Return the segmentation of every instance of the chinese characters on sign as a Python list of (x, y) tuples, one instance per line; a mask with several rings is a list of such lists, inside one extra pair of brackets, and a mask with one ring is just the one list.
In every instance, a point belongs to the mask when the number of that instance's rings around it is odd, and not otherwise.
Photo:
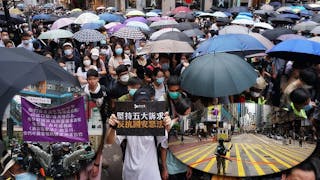
[(147, 136), (149, 135), (154, 136), (163, 136), (165, 132), (164, 131), (163, 121), (166, 108), (166, 103), (163, 101), (158, 101), (154, 102), (145, 102), (141, 103), (127, 102), (116, 102), (116, 115), (119, 121), (117, 132), (117, 135), (126, 135)]
[(22, 115), (23, 137), (24, 141), (32, 141), (55, 142), (88, 142), (88, 132), (87, 123), (85, 117), (84, 101), (83, 97), (81, 97), (65, 104), (57, 107), (51, 108), (43, 108), (30, 102), (24, 98), (21, 99), (22, 109)]

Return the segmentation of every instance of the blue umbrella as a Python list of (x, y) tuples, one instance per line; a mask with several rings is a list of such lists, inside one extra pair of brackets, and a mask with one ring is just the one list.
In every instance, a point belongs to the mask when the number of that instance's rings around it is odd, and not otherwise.
[(154, 9), (149, 12), (154, 12), (158, 14), (162, 14), (162, 10), (160, 9)]
[(293, 19), (298, 20), (301, 18), (297, 15), (295, 14), (294, 14), (280, 14), (276, 17), (285, 18)]
[(257, 74), (254, 70), (252, 66), (239, 56), (231, 54), (225, 53), (219, 53), (215, 54), (207, 54), (203, 56), (198, 57), (194, 59), (181, 75), (181, 85), (184, 90), (193, 95), (205, 97), (219, 97), (232, 95), (239, 94), (245, 90), (253, 86), (256, 82)]
[(274, 2), (270, 2), (269, 4), (275, 8), (278, 8), (282, 6), (281, 2), (276, 1)]
[(315, 15), (314, 14), (314, 12), (313, 11), (303, 10), (299, 12), (301, 17), (307, 17)]
[(86, 29), (98, 29), (102, 26), (104, 25), (97, 23), (86, 23), (82, 25), (81, 30)]
[(250, 12), (241, 12), (237, 15), (249, 16), (247, 17), (253, 17), (252, 13)]
[(320, 43), (313, 41), (302, 39), (293, 39), (289, 40), (286, 40), (278, 44), (271, 49), (265, 52), (270, 56), (281, 58), (286, 60), (299, 61), (308, 61), (320, 63)]
[(235, 20), (240, 19), (253, 20), (252, 17), (251, 17), (244, 15), (240, 15), (240, 14), (236, 16)]
[(50, 15), (46, 14), (39, 14), (35, 15), (31, 18), (34, 20), (46, 20), (50, 19)]
[(228, 52), (239, 55), (244, 57), (244, 56), (261, 52), (264, 52), (266, 49), (266, 47), (258, 41), (258, 40), (251, 36), (246, 34), (227, 34), (223, 35), (220, 35), (209, 39), (200, 44), (199, 48), (196, 49), (193, 55), (193, 57), (197, 57), (205, 54), (212, 53), (224, 52)]
[(100, 19), (101, 19), (107, 22), (119, 22), (123, 23), (125, 20), (125, 18), (123, 16), (115, 14), (108, 13), (104, 13), (99, 15)]

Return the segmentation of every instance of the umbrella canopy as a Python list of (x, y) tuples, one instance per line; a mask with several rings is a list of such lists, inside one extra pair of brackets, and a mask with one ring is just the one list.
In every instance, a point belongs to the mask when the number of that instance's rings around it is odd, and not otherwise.
[(38, 15), (34, 15), (32, 18), (32, 20), (46, 20), (50, 18), (50, 15), (48, 14), (36, 14)]
[(249, 35), (243, 34), (226, 34), (224, 35), (219, 35), (209, 39), (200, 44), (198, 48), (194, 51), (193, 57), (197, 57), (202, 55), (211, 53), (228, 52), (239, 55), (243, 57), (250, 54), (256, 54), (254, 53), (264, 52), (267, 48), (255, 38)]
[(117, 25), (122, 24), (119, 22), (113, 22), (106, 24), (104, 27), (107, 29), (109, 29)]
[(145, 36), (139, 29), (130, 27), (124, 27), (120, 29), (113, 34), (111, 35), (114, 36), (121, 38), (128, 39), (132, 39), (136, 40), (145, 38)]
[(308, 39), (311, 41), (319, 42), (320, 44), (320, 37), (318, 36), (316, 36)]
[(76, 18), (61, 18), (57, 20), (52, 24), (51, 29), (51, 30), (58, 29), (59, 29), (63, 27), (67, 26), (73, 23), (75, 19)]
[(84, 13), (82, 14), (77, 18), (75, 19), (74, 23), (77, 24), (82, 24), (89, 23), (94, 21), (98, 21), (99, 20), (99, 16), (98, 16), (95, 14), (87, 12), (88, 13)]
[(245, 19), (236, 19), (230, 22), (233, 24), (246, 25), (254, 25), (255, 22), (253, 20)]
[(12, 14), (20, 15), (24, 13), (19, 9), (17, 8), (11, 8), (10, 10), (9, 8), (9, 13)]
[(2, 58), (0, 58), (0, 94), (1, 98), (0, 107), (0, 116), (1, 118), (6, 107), (11, 100), (13, 96), (28, 85), (36, 83), (40, 81), (47, 80), (57, 80), (63, 82), (67, 82), (71, 83), (75, 85), (79, 85), (78, 80), (72, 75), (59, 66), (54, 60), (50, 59), (27, 50), (23, 48), (0, 48), (0, 51)]
[(167, 27), (172, 27), (178, 24), (175, 20), (162, 20), (158, 21), (151, 23), (150, 27), (154, 29), (159, 29)]
[(204, 36), (205, 35), (203, 31), (202, 31), (197, 28), (193, 28), (195, 29), (191, 29), (183, 31), (183, 33), (184, 33), (189, 37), (200, 36)]
[(320, 14), (316, 14), (312, 16), (311, 20), (316, 22), (319, 23), (320, 23)]
[(147, 24), (148, 22), (148, 20), (143, 17), (131, 17), (133, 18), (129, 18), (124, 21), (125, 24), (131, 21), (133, 21), (138, 22), (136, 21), (141, 22)]
[(266, 29), (273, 29), (273, 26), (268, 23), (262, 22), (256, 22), (258, 23), (254, 23), (254, 27)]
[(274, 7), (268, 4), (265, 4), (259, 8), (262, 10), (269, 11), (273, 11), (274, 9)]
[(77, 31), (73, 36), (73, 38), (80, 42), (97, 42), (101, 40), (105, 40), (106, 39), (105, 35), (101, 34), (99, 31), (95, 30), (88, 29), (84, 29), (84, 30)]
[(131, 21), (127, 23), (126, 26), (130, 27), (134, 27), (140, 29), (142, 31), (150, 31), (150, 30), (149, 26), (142, 22), (136, 21)]
[(253, 37), (259, 41), (262, 45), (266, 47), (266, 49), (271, 49), (274, 45), (270, 40), (258, 33), (250, 32), (249, 31), (249, 35)]
[(185, 34), (181, 32), (173, 31), (169, 32), (164, 33), (157, 38), (156, 40), (163, 40), (168, 39), (172, 40), (181, 41), (188, 42), (189, 44), (193, 44), (193, 41)]
[(310, 31), (310, 33), (315, 34), (320, 34), (320, 26), (318, 26), (316, 27)]
[(217, 11), (213, 13), (214, 18), (215, 17), (219, 17), (223, 18), (228, 17), (226, 14), (226, 13), (219, 11)]
[(193, 14), (190, 12), (180, 12), (176, 14), (175, 13), (174, 18), (179, 19), (184, 19), (193, 20), (195, 18)]
[(175, 20), (173, 17), (163, 16), (159, 17), (150, 17), (146, 19), (151, 22), (155, 22), (163, 20)]
[[(10, 14), (10, 18), (9, 19), (11, 23), (16, 24), (21, 24), (25, 22), (25, 21), (21, 16), (13, 14)], [(0, 12), (0, 20), (2, 20), (6, 21), (5, 15), (4, 12)]]
[(249, 28), (248, 28), (244, 26), (236, 25), (229, 25), (231, 26), (227, 26), (220, 30), (219, 31), (219, 35), (230, 34), (248, 34), (250, 32)]
[(72, 13), (77, 12), (82, 12), (82, 9), (78, 8), (73, 9), (71, 11)]
[(276, 40), (280, 35), (287, 34), (295, 34), (295, 31), (291, 30), (292, 29), (282, 28), (276, 28), (272, 30), (267, 30), (262, 33), (262, 35), (272, 41)]
[(314, 29), (315, 27), (319, 25), (319, 24), (313, 21), (306, 21), (299, 23), (294, 26), (293, 29), (293, 30), (300, 31), (310, 31)]
[(85, 29), (98, 29), (103, 26), (101, 23), (96, 23), (90, 22), (92, 23), (88, 23), (82, 24), (81, 28), (82, 30)]
[(154, 12), (148, 12), (147, 14), (146, 12), (146, 17), (158, 17), (160, 15)]
[(274, 18), (269, 18), (269, 21), (273, 23), (274, 24), (282, 24), (286, 25), (290, 24), (294, 24), (294, 21), (288, 18), (276, 17), (272, 17)]
[(192, 29), (197, 28), (199, 28), (199, 25), (195, 23), (189, 22), (182, 22), (174, 26), (176, 28), (180, 30), (181, 31)]
[(145, 46), (138, 54), (139, 55), (143, 54), (156, 53), (192, 53), (194, 50), (187, 42), (171, 40), (161, 40), (157, 41), (152, 41), (148, 42)]
[(116, 14), (106, 13), (102, 13), (104, 14), (101, 14), (100, 13), (99, 18), (107, 22), (121, 22), (121, 23), (125, 21), (125, 18), (123, 16)]
[(294, 14), (280, 14), (276, 17), (285, 18), (287, 18), (295, 20), (299, 20), (300, 18), (298, 15)]
[(138, 16), (145, 16), (145, 13), (141, 12), (143, 11), (136, 10), (133, 10), (129, 11), (126, 15), (127, 17)]
[(197, 16), (200, 17), (214, 17), (213, 14), (214, 13), (199, 12), (201, 13)]
[(198, 57), (194, 59), (181, 75), (181, 85), (184, 90), (193, 95), (205, 97), (220, 97), (238, 94), (251, 87), (256, 83), (257, 75), (252, 66), (243, 59), (236, 55), (225, 53), (218, 53), (214, 54), (209, 54)]
[(192, 10), (187, 7), (183, 6), (178, 6), (180, 7), (177, 7), (171, 11), (172, 14), (176, 14), (180, 12), (192, 12)]
[(164, 33), (174, 31), (180, 32), (181, 31), (176, 28), (164, 28), (162, 29), (157, 31), (151, 34), (153, 35), (150, 36), (150, 40), (155, 40), (161, 35)]
[(280, 36), (276, 39), (282, 41), (283, 41), (291, 39), (308, 39), (305, 37), (300, 35), (294, 34), (284, 34)]
[(54, 29), (56, 30), (52, 30), (41, 33), (39, 37), (37, 38), (40, 39), (48, 39), (65, 38), (71, 38), (73, 35), (73, 33), (67, 30), (59, 29)]
[(111, 34), (112, 34), (120, 30), (122, 28), (127, 26), (124, 24), (118, 24), (114, 26), (112, 26), (112, 27), (108, 29), (108, 33)]
[(270, 56), (281, 58), (286, 60), (299, 61), (308, 61), (320, 63), (320, 43), (313, 41), (302, 39), (290, 39), (292, 40), (287, 40), (280, 43), (275, 46), (271, 49), (265, 52)]
[(249, 12), (248, 7), (242, 6), (236, 6), (238, 7), (233, 7), (228, 9), (228, 13), (229, 12), (233, 14), (237, 14), (241, 12)]

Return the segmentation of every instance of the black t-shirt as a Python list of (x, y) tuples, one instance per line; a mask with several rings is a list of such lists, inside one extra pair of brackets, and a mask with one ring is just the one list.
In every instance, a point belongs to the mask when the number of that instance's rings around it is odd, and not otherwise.
[(112, 88), (111, 86), (110, 97), (113, 99), (117, 99), (124, 95), (129, 93), (128, 90), (127, 86), (120, 83), (121, 82), (116, 82), (113, 86)]
[(68, 58), (65, 56), (64, 56), (57, 61), (60, 63), (64, 63), (65, 65), (66, 63), (67, 71), (71, 72), (76, 73), (77, 70), (80, 65), (81, 60), (80, 59), (78, 56), (73, 55), (73, 57), (72, 58)]
[(148, 64), (149, 66), (151, 62), (149, 61), (151, 60), (147, 60), (147, 62), (145, 66), (143, 66), (139, 64), (137, 59), (136, 58), (133, 62), (133, 69), (134, 67), (137, 71), (136, 72), (137, 76), (141, 79), (144, 79), (144, 75), (146, 71)]

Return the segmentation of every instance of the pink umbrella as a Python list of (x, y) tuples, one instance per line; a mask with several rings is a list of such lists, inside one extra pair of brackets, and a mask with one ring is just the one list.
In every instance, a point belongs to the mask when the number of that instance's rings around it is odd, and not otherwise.
[(126, 26), (125, 24), (120, 24), (116, 25), (110, 28), (108, 31), (109, 34), (112, 34), (116, 32), (120, 29)]
[(69, 18), (61, 18), (55, 21), (52, 25), (51, 30), (58, 29), (69, 25), (73, 23), (75, 19), (76, 18), (71, 17)]
[(122, 24), (119, 22), (111, 22), (107, 24), (104, 26), (106, 29), (109, 29), (117, 25)]
[(176, 14), (180, 12), (192, 12), (192, 10), (187, 7), (183, 6), (180, 6), (176, 8), (171, 11), (172, 14)]
[(133, 17), (131, 18), (127, 18), (129, 19), (125, 20), (124, 24), (125, 24), (131, 21), (136, 21), (141, 22), (146, 24), (148, 21), (148, 20), (143, 17)]

